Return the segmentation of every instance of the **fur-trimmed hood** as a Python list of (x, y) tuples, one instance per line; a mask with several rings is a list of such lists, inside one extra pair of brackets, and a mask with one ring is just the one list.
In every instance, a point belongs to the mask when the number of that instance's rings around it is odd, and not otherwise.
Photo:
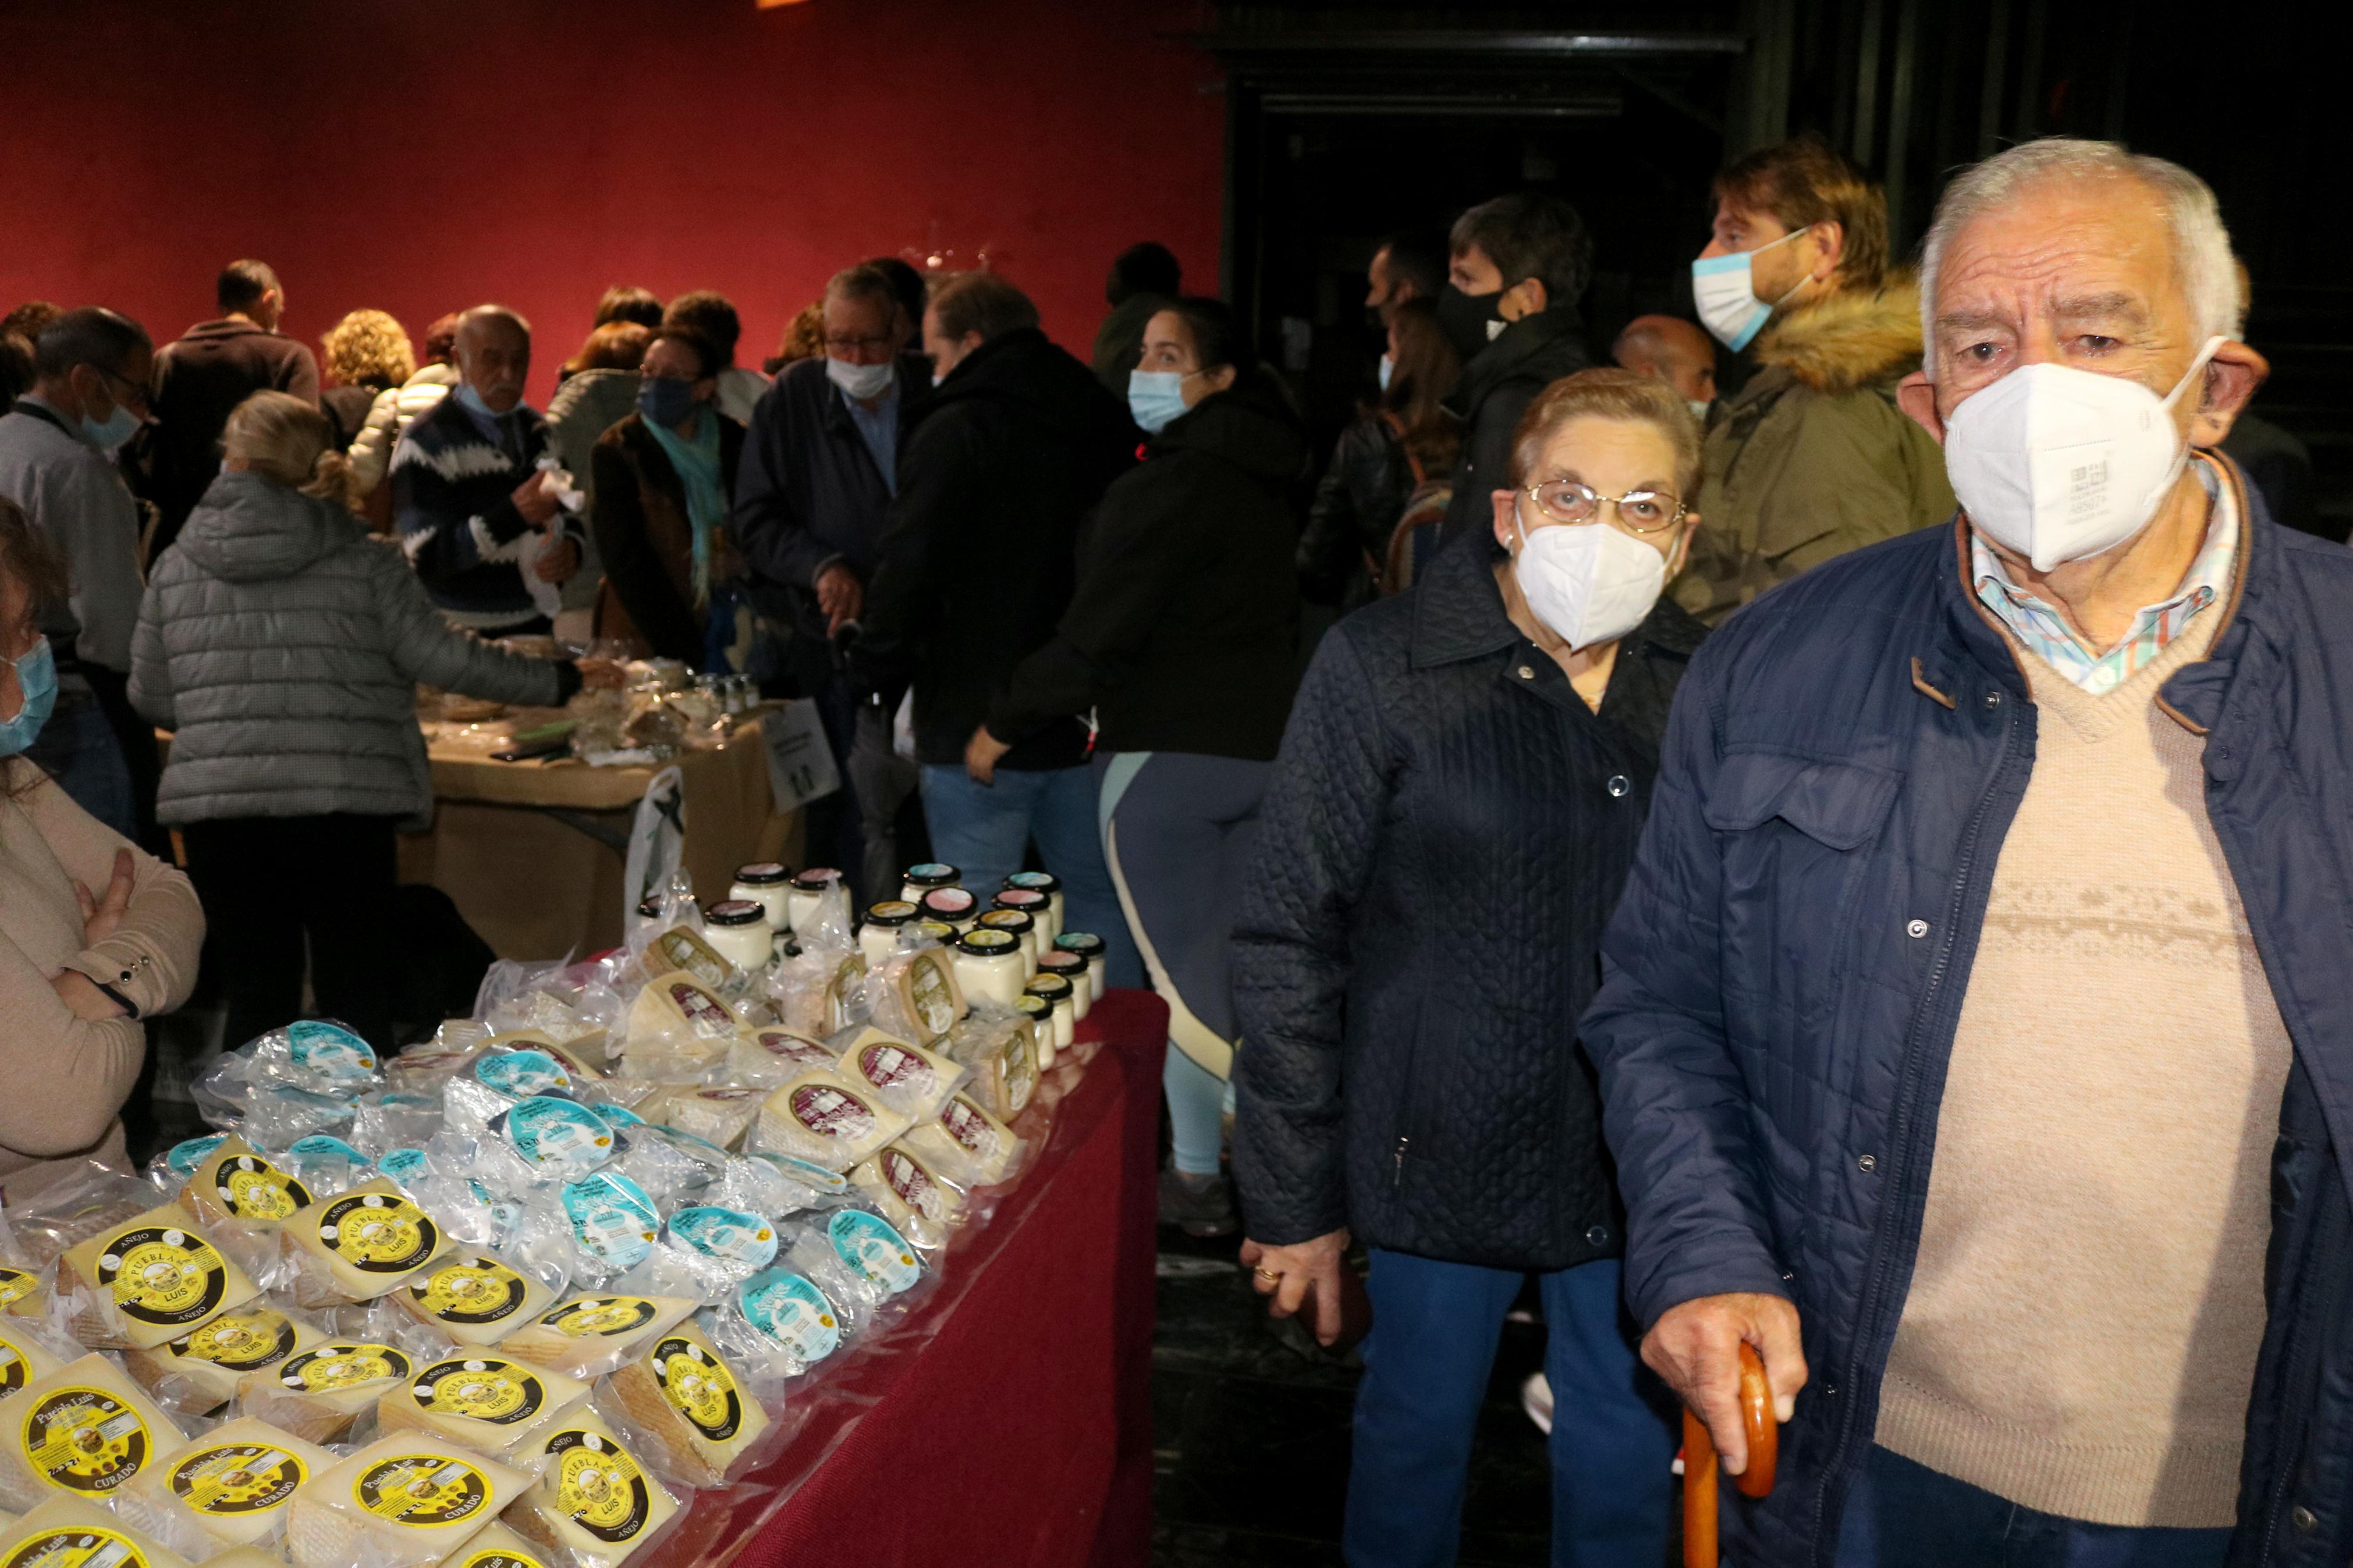
[(1893, 382), (1920, 366), (1923, 351), (1917, 279), (1908, 273), (1890, 274), (1881, 289), (1871, 292), (1841, 292), (1808, 305), (1770, 324), (1757, 341), (1756, 354), (1760, 364), (1786, 366), (1799, 384), (1828, 396)]

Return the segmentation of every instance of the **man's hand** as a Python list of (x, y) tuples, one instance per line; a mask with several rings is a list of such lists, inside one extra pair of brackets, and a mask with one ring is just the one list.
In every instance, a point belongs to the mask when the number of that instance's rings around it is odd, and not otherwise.
[(1240, 1252), (1240, 1263), (1252, 1269), (1252, 1287), (1260, 1295), (1271, 1297), (1269, 1313), (1279, 1320), (1293, 1316), (1313, 1300), (1314, 1331), (1318, 1342), (1328, 1348), (1336, 1342), (1343, 1330), (1342, 1273), (1350, 1234), (1345, 1228), (1297, 1244), (1268, 1246), (1245, 1238)]
[(563, 583), (572, 576), (579, 565), (579, 550), (570, 538), (558, 538), (542, 550), (533, 565), (533, 574), (543, 581), (554, 584)]
[(1641, 1356), (1705, 1423), (1726, 1474), (1742, 1475), (1747, 1464), (1747, 1447), (1739, 1404), (1738, 1345), (1745, 1342), (1758, 1351), (1772, 1394), (1777, 1420), (1786, 1423), (1793, 1415), (1795, 1396), (1810, 1376), (1800, 1346), (1799, 1316), (1793, 1305), (1780, 1297), (1758, 1293), (1730, 1293), (1683, 1301), (1661, 1315), (1641, 1342)]
[(84, 923), (84, 947), (91, 947), (113, 933), (121, 921), (132, 890), (134, 863), (129, 849), (117, 849), (104, 898), (95, 898), (88, 887), (77, 881), (74, 889)]
[(559, 504), (545, 471), (534, 471), (533, 475), (512, 492), (511, 497), (519, 512), (529, 524), (543, 528), (557, 514)]
[(819, 573), (815, 583), (819, 609), (828, 618), (828, 636), (833, 636), (845, 623), (859, 620), (862, 610), (862, 584), (855, 574), (844, 563), (836, 561)]
[(976, 728), (967, 743), (964, 759), (967, 773), (974, 781), (984, 785), (993, 785), (996, 764), (1013, 748), (991, 735), (985, 724)]
[(66, 969), (49, 982), (67, 1007), (79, 1018), (88, 1021), (101, 1021), (124, 1016), (124, 1009), (102, 993), (87, 975), (77, 970)]
[(616, 659), (584, 657), (574, 661), (585, 689), (619, 689), (626, 684), (627, 673), (623, 664)]

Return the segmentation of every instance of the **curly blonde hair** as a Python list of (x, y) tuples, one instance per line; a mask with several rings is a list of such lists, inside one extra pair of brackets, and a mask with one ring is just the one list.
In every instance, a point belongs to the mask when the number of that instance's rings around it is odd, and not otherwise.
[(382, 310), (364, 309), (351, 311), (322, 336), (323, 368), (332, 381), (339, 384), (356, 385), (374, 382), (397, 386), (413, 375), (417, 367), (412, 343), (398, 320)]
[(334, 430), (326, 416), (302, 399), (274, 390), (253, 393), (230, 413), (223, 437), (224, 455), (232, 462), (293, 489), (349, 508), (355, 502), (353, 478), (345, 454), (334, 446)]

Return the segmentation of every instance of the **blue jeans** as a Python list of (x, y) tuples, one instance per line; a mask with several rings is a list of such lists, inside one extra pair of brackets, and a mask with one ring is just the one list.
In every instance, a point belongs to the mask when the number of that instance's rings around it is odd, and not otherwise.
[(961, 764), (924, 764), (920, 781), (934, 856), (961, 870), (964, 885), (986, 904), (1008, 877), (1022, 868), (1027, 844), (1034, 838), (1046, 868), (1062, 882), (1065, 929), (1095, 934), (1103, 940), (1107, 984), (1130, 988), (1143, 985), (1142, 967), (1104, 860), (1096, 816), (1096, 785), (1089, 766), (1032, 771), (997, 770), (991, 786), (974, 782)]
[[(1456, 1561), (1470, 1456), (1503, 1322), (1520, 1287), (1523, 1274), (1374, 1249), (1368, 1285), (1375, 1321), (1362, 1351), (1366, 1370), (1357, 1393), (1343, 1547), (1350, 1568), (1444, 1568)], [(1561, 1568), (1654, 1568), (1664, 1561), (1674, 1495), (1671, 1467), (1679, 1431), (1672, 1397), (1637, 1359), (1630, 1323), (1620, 1307), (1620, 1265), (1613, 1258), (1538, 1276), (1548, 1335), (1545, 1363), (1556, 1411), (1549, 1444), (1553, 1473), (1552, 1564)]]
[(64, 793), (95, 819), (126, 837), (137, 841), (133, 784), (121, 745), (97, 697), (86, 689), (59, 691), (52, 712), (25, 755), (54, 779)]
[(2221, 1568), (2232, 1533), (2229, 1529), (2140, 1528), (2100, 1525), (2043, 1513), (2017, 1504), (1874, 1446), (1846, 1501), (1836, 1559), (1837, 1568)]

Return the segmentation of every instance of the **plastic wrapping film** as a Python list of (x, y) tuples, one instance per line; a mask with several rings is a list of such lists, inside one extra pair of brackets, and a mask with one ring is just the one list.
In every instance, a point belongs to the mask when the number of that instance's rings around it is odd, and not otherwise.
[(311, 1478), (333, 1468), (339, 1458), (322, 1447), (259, 1420), (242, 1417), (229, 1421), (164, 1455), (113, 1496), (117, 1516), (190, 1560), (206, 1559), (224, 1550), (240, 1547), (276, 1548), (282, 1539), (295, 1492)]

